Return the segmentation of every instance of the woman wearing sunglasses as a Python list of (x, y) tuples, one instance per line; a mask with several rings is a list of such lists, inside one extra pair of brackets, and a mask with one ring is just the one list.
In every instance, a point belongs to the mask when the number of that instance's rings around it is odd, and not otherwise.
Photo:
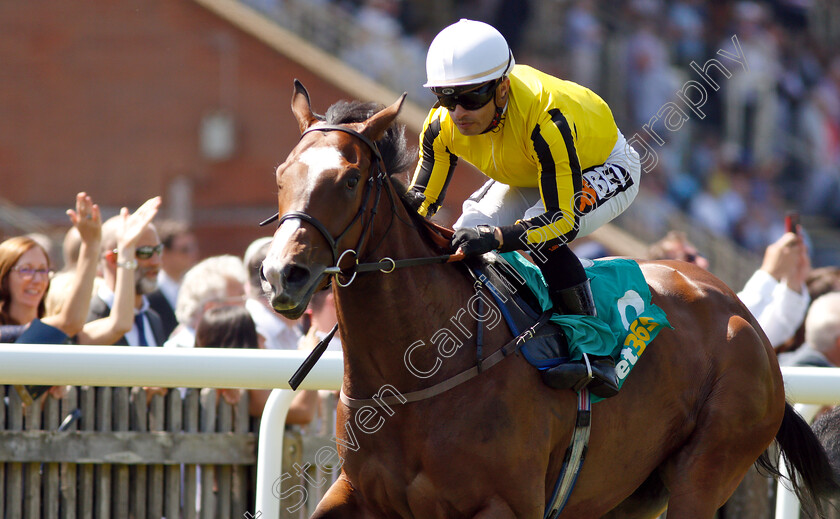
[[(440, 207), (459, 156), (491, 178), (464, 203), (451, 245), (468, 255), (499, 251), (528, 250), (545, 277), (555, 308), (565, 314), (596, 315), (585, 270), (567, 244), (577, 237), (587, 235), (625, 210), (636, 196), (640, 174), (639, 157), (617, 128), (610, 109), (602, 99), (585, 87), (548, 75), (528, 66), (517, 65), (505, 39), (496, 29), (485, 23), (463, 19), (441, 31), (431, 43), (427, 56), (427, 86), (439, 99), (427, 117), (420, 139), (420, 158), (410, 188), (420, 214), (429, 217)], [(594, 395), (611, 396), (617, 388), (612, 359), (592, 357), (596, 380), (589, 386)], [(554, 387), (572, 387), (586, 371), (580, 364), (558, 365), (551, 383)]]

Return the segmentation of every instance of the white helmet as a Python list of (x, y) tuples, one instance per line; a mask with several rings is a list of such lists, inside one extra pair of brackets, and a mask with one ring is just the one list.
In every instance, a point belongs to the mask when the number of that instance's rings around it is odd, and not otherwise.
[(434, 87), (478, 84), (503, 77), (515, 66), (513, 56), (505, 39), (499, 31), (490, 25), (482, 22), (464, 19), (445, 28), (435, 37), (429, 48), (426, 61), (427, 81), (423, 87)]

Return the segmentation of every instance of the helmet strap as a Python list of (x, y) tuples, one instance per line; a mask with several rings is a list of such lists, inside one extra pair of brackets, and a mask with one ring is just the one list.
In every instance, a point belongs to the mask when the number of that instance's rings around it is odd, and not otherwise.
[(488, 126), (481, 134), (495, 131), (500, 125), (502, 121), (507, 104), (506, 99), (504, 104), (501, 107), (495, 104), (495, 94), (493, 100), (495, 107), (495, 112), (493, 118)]

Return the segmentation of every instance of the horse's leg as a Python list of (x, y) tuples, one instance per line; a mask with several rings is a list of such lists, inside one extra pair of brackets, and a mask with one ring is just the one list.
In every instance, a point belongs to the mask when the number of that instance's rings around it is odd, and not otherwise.
[[(310, 519), (342, 519), (346, 518), (353, 519), (373, 519), (374, 515), (363, 509), (356, 500), (353, 489), (344, 477), (339, 477), (322, 499)], [(498, 496), (493, 496), (488, 500), (486, 505), (475, 515), (473, 519), (519, 519), (507, 503)], [(541, 512), (538, 513), (537, 517), (541, 517)]]
[(663, 483), (658, 472), (654, 472), (648, 478), (634, 493), (600, 519), (655, 519), (664, 511), (668, 502), (668, 492)]
[(354, 490), (346, 479), (342, 475), (333, 483), (325, 495), (319, 503), (310, 519), (329, 519), (354, 518), (363, 519), (372, 517), (363, 510), (358, 503), (355, 497)]
[(497, 496), (493, 496), (488, 502), (486, 506), (475, 515), (473, 519), (517, 519), (517, 517), (511, 508), (504, 500)]
[(661, 474), (670, 494), (668, 509), (668, 519), (701, 518), (713, 518), (716, 510), (728, 499), (750, 467), (773, 439), (779, 427), (784, 410), (784, 398), (781, 377), (774, 376), (773, 370), (779, 371), (772, 362), (757, 332), (741, 317), (733, 316), (729, 322), (726, 349), (716, 349), (719, 356), (716, 360), (718, 368), (707, 373), (708, 393), (698, 413), (694, 430), (687, 442), (664, 463)]

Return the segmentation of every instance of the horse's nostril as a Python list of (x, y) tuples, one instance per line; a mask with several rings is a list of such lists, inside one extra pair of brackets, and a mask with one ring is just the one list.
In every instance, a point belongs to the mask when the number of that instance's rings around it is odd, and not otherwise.
[(287, 285), (297, 285), (304, 284), (309, 278), (309, 269), (295, 265), (287, 265), (283, 270), (283, 276)]

